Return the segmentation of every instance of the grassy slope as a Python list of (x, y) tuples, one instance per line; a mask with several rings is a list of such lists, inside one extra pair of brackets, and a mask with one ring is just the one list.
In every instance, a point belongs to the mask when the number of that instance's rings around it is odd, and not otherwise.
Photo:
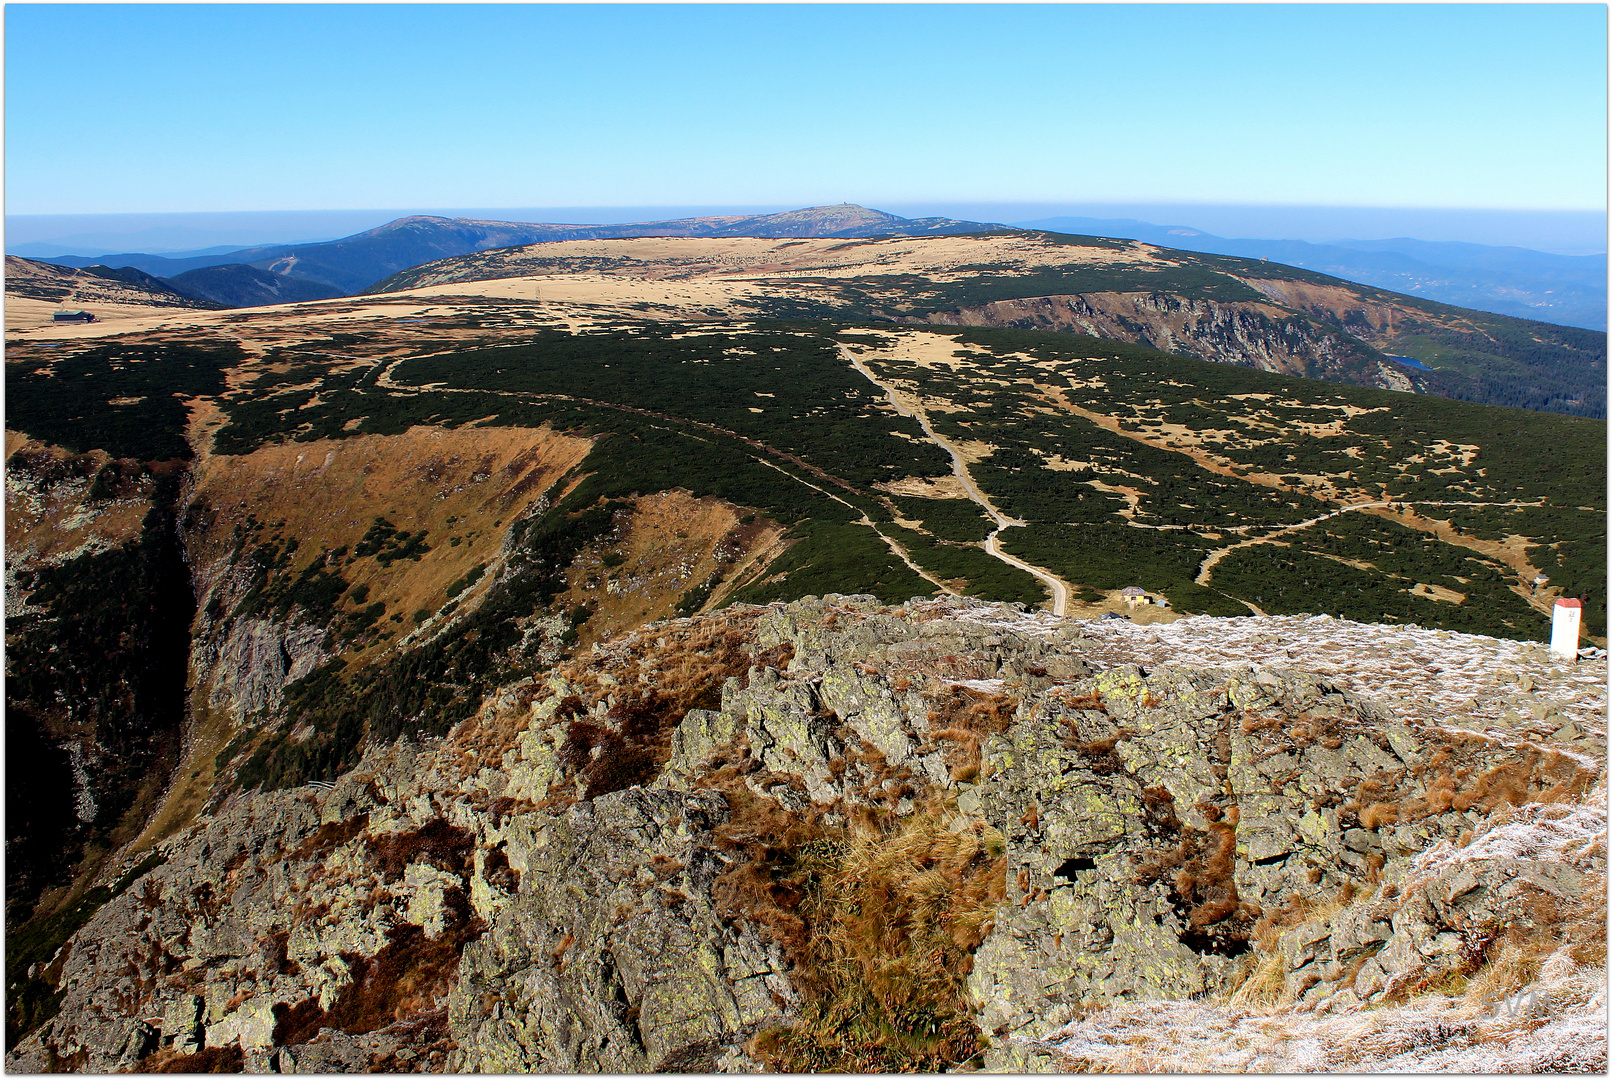
[[(1591, 514), (1571, 508), (1601, 504), (1601, 424), (1515, 410), (1492, 410), (1435, 398), (1345, 387), (1172, 357), (1152, 350), (1066, 335), (977, 330), (952, 334), (970, 361), (964, 371), (924, 373), (922, 391), (967, 402), (967, 414), (939, 418), (941, 432), (998, 446), (974, 473), (1006, 510), (1033, 523), (1004, 537), (1011, 550), (1085, 585), (1108, 590), (1147, 574), (1189, 610), (1242, 613), (1232, 572), (1248, 561), (1301, 582), (1285, 602), (1336, 607), (1358, 617), (1409, 618), (1512, 636), (1536, 636), (1538, 615), (1498, 583), (1516, 578), (1504, 565), (1455, 547), (1476, 587), (1460, 609), (1421, 599), (1393, 610), (1362, 597), (1340, 604), (1297, 565), (1276, 567), (1274, 547), (1246, 549), (1227, 564), (1225, 581), (1209, 591), (1191, 582), (1205, 554), (1245, 534), (1211, 532), (1293, 525), (1334, 508), (1323, 479), (1361, 498), (1480, 502), (1547, 501), (1545, 506), (1423, 508), (1474, 533), (1531, 537), (1564, 589), (1591, 596), (1590, 626), (1600, 627), (1596, 552), (1605, 544)], [(417, 394), (379, 393), (355, 370), (331, 391), (298, 390), (236, 405), (220, 444), (243, 444), (283, 425), (281, 410), (295, 408), (309, 438), (358, 431), (399, 430), (411, 421), (540, 424), (619, 435), (596, 447), (582, 493), (596, 500), (680, 486), (764, 511), (794, 528), (800, 543), (776, 571), (791, 577), (746, 591), (745, 599), (858, 587), (925, 591), (855, 518), (917, 520), (928, 535), (884, 526), (942, 580), (963, 579), (966, 592), (1034, 602), (1040, 588), (966, 546), (983, 526), (954, 502), (912, 499), (885, 505), (873, 487), (906, 476), (940, 476), (946, 463), (911, 422), (880, 411), (876, 395), (841, 364), (819, 327), (772, 324), (757, 335), (715, 330), (680, 337), (652, 326), (581, 335), (541, 331), (525, 345), (408, 359), (392, 372), (397, 384), (427, 388)], [(1139, 433), (1163, 424), (1195, 431), (1231, 472), (1211, 472), (1155, 440), (1139, 441), (1075, 416), (1052, 420), (1035, 382), (1058, 374), (1063, 402), (1111, 417)], [(1118, 516), (1125, 499), (1092, 483), (1130, 488), (1138, 499), (1134, 521)], [(1090, 463), (1082, 473), (1042, 467), (1049, 455)], [(1294, 475), (1292, 491), (1271, 485), (1272, 475)], [(1329, 432), (1306, 434), (1302, 423), (1334, 425)], [(1468, 462), (1451, 444), (1479, 448)], [(757, 458), (796, 473), (792, 482)]]

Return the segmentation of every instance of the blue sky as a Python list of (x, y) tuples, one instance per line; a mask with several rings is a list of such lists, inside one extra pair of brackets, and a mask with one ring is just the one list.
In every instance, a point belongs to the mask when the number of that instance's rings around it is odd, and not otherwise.
[(1602, 210), (1606, 186), (1606, 7), (1599, 5), (599, 5), (7, 5), (5, 14), (7, 215), (394, 207), (892, 204), (955, 202), (1156, 202)]

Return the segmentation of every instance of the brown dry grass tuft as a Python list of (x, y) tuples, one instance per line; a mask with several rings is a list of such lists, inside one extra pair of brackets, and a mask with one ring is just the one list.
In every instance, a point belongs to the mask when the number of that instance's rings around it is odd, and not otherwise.
[(172, 1051), (159, 1051), (144, 1060), (134, 1071), (148, 1073), (208, 1074), (225, 1073), (239, 1073), (244, 1071), (244, 1054), (241, 1047), (237, 1045), (206, 1048), (190, 1055), (179, 1055)]
[(1385, 825), (1413, 823), (1448, 811), (1494, 813), (1530, 803), (1563, 803), (1579, 801), (1595, 782), (1598, 775), (1556, 750), (1533, 748), (1513, 759), (1484, 767), (1486, 744), (1443, 734), (1447, 741), (1436, 746), (1428, 761), (1412, 769), (1379, 774), (1360, 783), (1352, 800), (1340, 809), (1357, 815), (1362, 827), (1373, 829)]
[(439, 938), (428, 938), (420, 926), (401, 924), (388, 933), (388, 944), (372, 958), (343, 953), (353, 976), (327, 1011), (313, 997), (293, 1005), (275, 1004), (276, 1023), (272, 1041), (281, 1047), (310, 1041), (325, 1026), (351, 1034), (365, 1034), (404, 1019), (437, 1010), (455, 983), (463, 947), (483, 934), (487, 925), (475, 916), (464, 894), (456, 891), (447, 895), (448, 924)]
[(984, 740), (1009, 728), (1019, 700), (1012, 696), (989, 693), (955, 685), (942, 683), (933, 688), (926, 696), (931, 707), (927, 715), (930, 742), (946, 744), (945, 761), (955, 782), (972, 782), (978, 778), (982, 764), (981, 746)]
[(1347, 883), (1335, 893), (1323, 898), (1305, 897), (1293, 893), (1282, 906), (1262, 913), (1254, 924), (1250, 937), (1253, 947), (1253, 960), (1246, 967), (1240, 981), (1234, 984), (1227, 1000), (1231, 1006), (1249, 1009), (1267, 1009), (1286, 1004), (1285, 985), (1286, 970), (1279, 940), (1284, 932), (1313, 919), (1328, 920), (1354, 900), (1355, 892), (1352, 883)]
[(1392, 825), (1398, 822), (1399, 808), (1397, 804), (1388, 802), (1374, 802), (1359, 813), (1359, 820), (1362, 828), (1375, 830), (1385, 825)]
[[(1246, 945), (1257, 909), (1240, 902), (1234, 876), (1236, 842), (1236, 821), (1229, 817), (1225, 820), (1211, 820), (1206, 831), (1178, 824), (1176, 846), (1153, 852), (1152, 857), (1140, 865), (1134, 879), (1136, 883), (1166, 882), (1170, 885), (1173, 905), (1186, 922), (1193, 946), (1201, 951), (1238, 952)], [(1201, 804), (1198, 808), (1206, 817), (1219, 818), (1218, 808)]]
[(984, 1047), (964, 988), (973, 956), (1006, 896), (1006, 857), (1000, 838), (977, 823), (957, 819), (955, 807), (932, 801), (904, 820), (864, 806), (840, 829), (824, 825), (820, 816), (790, 813), (737, 787), (728, 793), (733, 816), (720, 832), (724, 844), (746, 850), (749, 860), (721, 878), (713, 892), (724, 915), (749, 919), (784, 950), (804, 1000), (794, 1025), (761, 1032), (751, 1050), (779, 1071), (937, 1071), (970, 1059)]
[(1576, 964), (1605, 964), (1607, 939), (1605, 878), (1597, 878), (1592, 886), (1574, 899), (1565, 899), (1531, 886), (1524, 890), (1518, 916), (1493, 937), (1465, 973), (1471, 978), (1463, 997), (1470, 1004), (1492, 1004), (1533, 984), (1546, 960), (1564, 948)]
[(435, 818), (414, 831), (369, 840), (371, 854), (387, 882), (399, 879), (408, 865), (423, 861), (447, 873), (464, 875), (471, 869), (476, 836), (468, 830), (450, 825), (445, 819)]

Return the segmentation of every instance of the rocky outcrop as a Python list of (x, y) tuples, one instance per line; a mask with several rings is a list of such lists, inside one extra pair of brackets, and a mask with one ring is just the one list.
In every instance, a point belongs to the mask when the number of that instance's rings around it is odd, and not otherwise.
[(1323, 906), (1337, 893), (1405, 879), (1420, 851), (1477, 827), (1491, 809), (1545, 794), (1584, 790), (1596, 776), (1569, 757), (1451, 739), (1446, 732), (1411, 729), (1380, 709), (1302, 673), (1123, 668), (1042, 695), (1036, 711), (989, 745), (978, 805), (1009, 840), (1010, 899), (1019, 899), (978, 952), (971, 988), (981, 1004), (981, 1024), (998, 1033), (1034, 1038), (1091, 1009), (1119, 1002), (1225, 992), (1247, 973), (1259, 931), (1287, 911)]
[(781, 955), (747, 925), (727, 926), (718, 913), (712, 885), (731, 866), (719, 851), (714, 831), (730, 818), (722, 795), (634, 789), (576, 804), (563, 814), (522, 820), (510, 829), (510, 864), (528, 884), (496, 921), (490, 933), (466, 949), (461, 980), (449, 1001), (449, 1020), (458, 1049), (449, 1067), (475, 1072), (706, 1072), (739, 1059), (737, 1046), (764, 1021), (780, 1021), (780, 1006), (795, 999)]
[(1606, 859), (1606, 813), (1603, 805), (1537, 804), (1501, 815), (1501, 820), (1476, 840), (1465, 835), (1436, 844), (1413, 859), (1401, 884), (1390, 882), (1335, 912), (1319, 915), (1280, 935), (1278, 951), (1284, 998), (1327, 1011), (1403, 997), (1440, 979), (1465, 983), (1477, 957), (1513, 947), (1516, 955), (1553, 956), (1559, 948), (1571, 969), (1577, 952), (1593, 954), (1596, 924), (1604, 922)]
[(1494, 815), (1486, 832), (1437, 845), (1415, 859), (1407, 879), (1296, 916), (1298, 924), (1265, 936), (1258, 967), (1229, 999), (1138, 1003), (1087, 1014), (1044, 1038), (1011, 1045), (1028, 1068), (1100, 1072), (1309, 1072), (1594, 1073), (1606, 1070), (1606, 817), (1604, 784), (1581, 803), (1534, 804)]
[(256, 617), (231, 620), (221, 642), (211, 642), (206, 657), (198, 657), (198, 666), (204, 667), (209, 685), (208, 704), (216, 709), (226, 709), (240, 719), (280, 705), (286, 685), (303, 677), (327, 657), (320, 648), (327, 633), (324, 628), (295, 623), (284, 625)]
[(445, 741), (373, 751), (333, 788), (243, 795), (166, 849), (166, 861), (105, 906), (54, 962), (62, 1009), (7, 1059), (13, 1068), (108, 1069), (235, 1052), (244, 1068), (607, 1072), (979, 1067), (1025, 1071), (1052, 1060), (1038, 1040), (1095, 1009), (1260, 988), (1273, 1000), (1389, 1002), (1432, 985), (1454, 955), (1479, 964), (1534, 897), (1592, 898), (1606, 857), (1582, 824), (1553, 826), (1577, 839), (1501, 860), (1498, 841), (1470, 842), (1497, 820), (1560, 822), (1601, 773), (1590, 758), (1415, 721), (1298, 670), (1089, 664), (1081, 625), (1020, 608), (947, 599), (883, 608), (870, 598), (832, 596), (649, 627), (545, 678), (508, 687)]
[(1059, 295), (998, 301), (925, 316), (922, 321), (939, 325), (982, 326), (1069, 332), (1139, 344), (1178, 354), (1281, 373), (1395, 389), (1420, 389), (1414, 375), (1391, 364), (1363, 342), (1275, 304), (1190, 299), (1169, 294), (1136, 292)]
[(362, 1069), (403, 1049), (424, 1065), (443, 1062), (444, 1016), (432, 1017), (457, 966), (459, 951), (514, 888), (516, 879), (492, 856), (498, 842), (483, 833), (497, 817), (479, 812), (436, 754), (403, 744), (376, 753), (328, 792), (306, 789), (246, 795), (157, 853), (162, 862), (99, 910), (51, 963), (61, 1010), (8, 1056), (10, 1069), (106, 1072), (128, 1067), (155, 1053), (168, 1061), (207, 1051), (239, 1050), (252, 1071), (325, 1071), (343, 1063)]

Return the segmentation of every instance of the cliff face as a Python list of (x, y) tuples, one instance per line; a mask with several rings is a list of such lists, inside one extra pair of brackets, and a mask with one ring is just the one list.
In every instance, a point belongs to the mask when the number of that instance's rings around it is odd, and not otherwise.
[[(1060, 1027), (1136, 1002), (1226, 998), (1290, 1025), (1371, 1008), (1378, 1024), (1432, 997), (1475, 1014), (1549, 969), (1548, 1017), (1589, 1006), (1606, 957), (1586, 913), (1605, 899), (1604, 751), (1492, 726), (1482, 733), (1369, 699), (1343, 680), (1295, 671), (1280, 641), (1247, 647), (1255, 667), (1138, 666), (1078, 624), (1009, 606), (940, 599), (884, 609), (868, 598), (833, 596), (651, 625), (534, 680), (504, 686), (444, 739), (374, 748), (332, 787), (237, 795), (159, 849), (162, 865), (132, 868), (121, 889), (40, 973), (63, 991), (59, 1013), (10, 1054), (11, 1069), (231, 1065), (257, 1070), (702, 1071), (758, 1069), (1039, 1068), (1073, 1053)], [(1591, 716), (1605, 695), (1535, 655), (1508, 660), (1532, 689), (1576, 695)], [(1200, 618), (1170, 629), (1210, 640), (1226, 621)], [(1484, 650), (1487, 639), (1443, 635), (1451, 649)]]
[(7, 921), (26, 919), (37, 901), (70, 886), (81, 859), (93, 864), (133, 837), (145, 820), (179, 754), (189, 624), (194, 608), (176, 519), (184, 472), (176, 462), (154, 468), (110, 461), (105, 454), (74, 454), (19, 444), (7, 463), (7, 738), (18, 763), (28, 763), (8, 772)]
[[(55, 449), (10, 434), (7, 473), (8, 739), (16, 755), (8, 786), (8, 924), (13, 946), (9, 1026), (14, 1036), (51, 1013), (55, 981), (44, 977), (57, 946), (151, 848), (244, 785), (276, 787), (341, 774), (357, 763), (367, 742), (388, 743), (426, 711), (474, 714), (484, 690), (510, 668), (550, 665), (563, 649), (722, 596), (738, 575), (755, 573), (776, 552), (781, 528), (719, 502), (667, 491), (591, 515), (586, 530), (556, 537), (547, 495), (590, 448), (586, 439), (530, 430), (430, 431), (271, 447), (243, 455), (214, 455), (204, 437), (194, 461), (147, 464)], [(305, 695), (291, 716), (286, 691), (318, 670), (343, 669), (387, 703), (366, 713)], [(469, 648), (487, 648), (498, 634), (497, 653), (458, 663)], [(486, 614), (487, 600), (513, 592), (519, 600)], [(545, 592), (562, 612), (541, 613)]]
[(924, 321), (937, 325), (982, 326), (1069, 332), (1144, 345), (1178, 354), (1281, 373), (1400, 390), (1421, 390), (1411, 369), (1399, 367), (1356, 338), (1275, 305), (1190, 299), (1168, 294), (1103, 292), (1007, 300), (928, 315)]

